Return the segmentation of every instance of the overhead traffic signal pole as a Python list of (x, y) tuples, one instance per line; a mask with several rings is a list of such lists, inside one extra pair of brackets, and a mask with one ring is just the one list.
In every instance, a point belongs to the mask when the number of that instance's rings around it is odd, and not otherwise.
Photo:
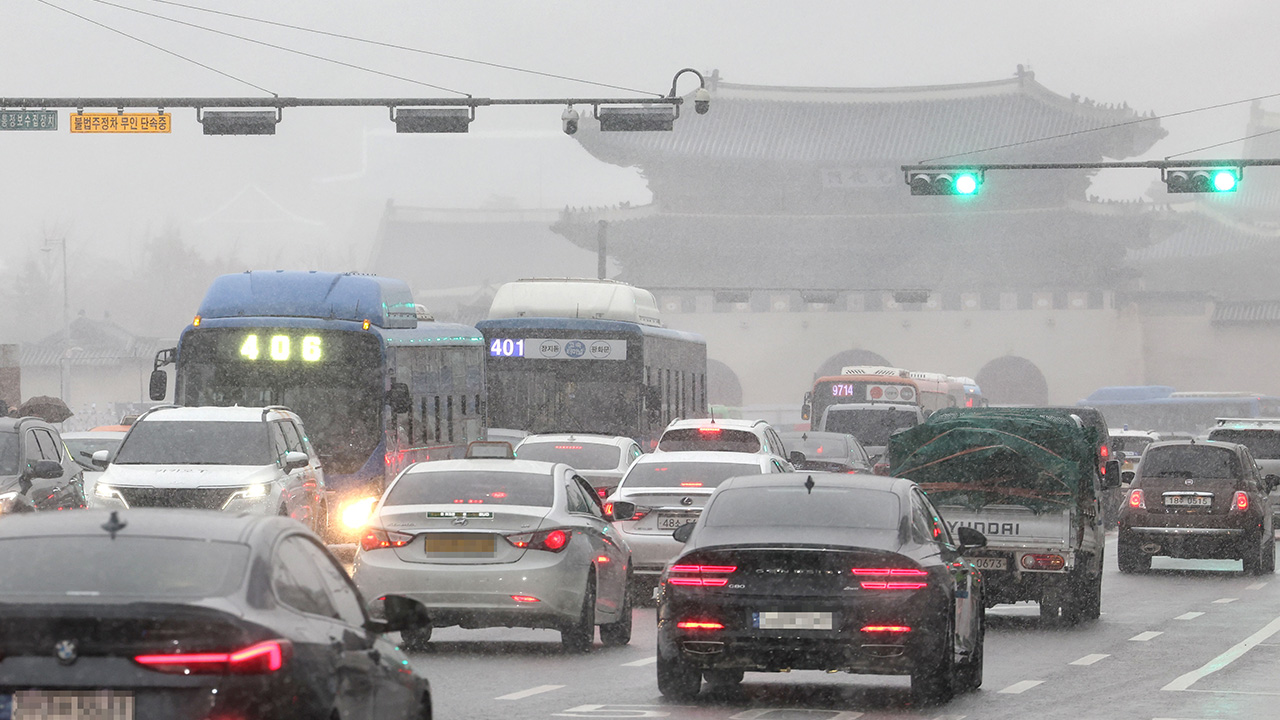
[(1238, 189), (1245, 167), (1280, 166), (1280, 158), (1258, 159), (1226, 159), (1179, 161), (1167, 160), (1061, 163), (1005, 163), (931, 164), (903, 165), (904, 178), (913, 195), (972, 195), (978, 193), (985, 181), (986, 172), (994, 170), (1128, 169), (1158, 169), (1170, 193), (1217, 193), (1234, 192)]

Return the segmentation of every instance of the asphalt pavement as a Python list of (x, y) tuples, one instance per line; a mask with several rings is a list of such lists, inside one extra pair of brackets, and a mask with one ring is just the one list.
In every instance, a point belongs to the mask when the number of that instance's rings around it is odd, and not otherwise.
[(891, 718), (1026, 720), (1137, 718), (1141, 719), (1280, 718), (1280, 685), (1274, 675), (1280, 663), (1280, 576), (1244, 576), (1237, 561), (1156, 560), (1149, 575), (1122, 575), (1116, 570), (1113, 533), (1108, 542), (1102, 618), (1071, 628), (1043, 626), (1035, 604), (1003, 605), (989, 610), (984, 684), (981, 690), (936, 707), (912, 707), (907, 677), (830, 674), (818, 672), (748, 673), (740, 689), (703, 691), (693, 702), (671, 703), (658, 694), (655, 678), (655, 624), (653, 608), (637, 608), (632, 643), (623, 648), (597, 648), (587, 655), (564, 654), (555, 631), (507, 629), (467, 630), (451, 628), (437, 630), (429, 652), (413, 655), (413, 664), (431, 680), (437, 718), (677, 718), (728, 720), (841, 720)]

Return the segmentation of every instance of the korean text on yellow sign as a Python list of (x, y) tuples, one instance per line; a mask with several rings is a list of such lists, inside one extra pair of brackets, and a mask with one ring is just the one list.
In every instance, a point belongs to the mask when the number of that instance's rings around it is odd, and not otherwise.
[(72, 113), (70, 117), (70, 132), (75, 133), (171, 133), (171, 115), (166, 113)]

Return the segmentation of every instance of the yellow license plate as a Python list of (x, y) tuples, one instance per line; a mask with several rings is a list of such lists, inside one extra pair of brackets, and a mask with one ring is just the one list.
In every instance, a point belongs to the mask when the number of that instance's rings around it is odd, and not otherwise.
[(427, 535), (425, 539), (425, 550), (428, 556), (459, 557), (484, 557), (493, 556), (495, 549), (495, 543), (494, 536), (490, 534), (460, 534)]

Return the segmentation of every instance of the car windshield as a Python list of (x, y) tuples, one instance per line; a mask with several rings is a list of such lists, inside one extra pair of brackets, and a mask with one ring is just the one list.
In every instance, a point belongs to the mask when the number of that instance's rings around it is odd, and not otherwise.
[(134, 426), (118, 450), (114, 463), (121, 465), (163, 464), (168, 465), (265, 465), (273, 462), (266, 424), (257, 422), (183, 421), (144, 421)]
[(122, 438), (96, 438), (88, 437), (72, 438), (63, 436), (63, 440), (73, 460), (86, 470), (97, 471), (101, 469), (92, 463), (93, 454), (100, 450), (107, 450), (109, 462), (113, 458), (122, 442)]
[(811, 490), (799, 484), (795, 487), (729, 488), (721, 492), (704, 512), (706, 527), (798, 527), (898, 529), (900, 521), (900, 502), (895, 494), (884, 491), (823, 487), (819, 484)]
[(1140, 470), (1143, 477), (1171, 477), (1224, 479), (1241, 477), (1241, 467), (1236, 453), (1226, 448), (1192, 444), (1150, 448), (1144, 455)]
[(117, 537), (110, 540), (104, 532), (90, 536), (0, 538), (0, 605), (6, 597), (51, 596), (74, 600), (125, 597), (156, 599), (196, 598), (225, 596), (238, 587), (246, 571), (250, 547), (236, 543), (162, 537)]
[(383, 506), (414, 505), (461, 505), (465, 506), (492, 505), (550, 507), (554, 499), (552, 474), (509, 471), (408, 471), (394, 483), (383, 502)]
[(827, 411), (825, 424), (823, 429), (829, 432), (846, 433), (852, 435), (865, 446), (885, 446), (890, 435), (899, 430), (914, 427), (918, 422), (918, 416), (913, 412), (888, 408), (876, 408), (854, 409), (833, 408)]
[(1255, 459), (1280, 459), (1280, 431), (1274, 430), (1223, 429), (1216, 429), (1208, 436), (1212, 440), (1242, 444), (1248, 447)]
[(673, 462), (653, 462), (634, 465), (621, 482), (620, 487), (625, 489), (678, 487), (693, 488), (715, 488), (728, 477), (755, 475), (759, 475), (763, 472), (758, 463), (688, 462), (673, 461)]
[(529, 460), (565, 463), (578, 470), (605, 470), (618, 468), (622, 455), (622, 449), (613, 445), (596, 444), (566, 440), (567, 441), (527, 442), (519, 447), (516, 454), (521, 460)]
[(8, 432), (0, 432), (0, 476), (12, 476), (18, 474), (19, 455), (18, 450), (18, 437), (16, 433)]
[(664, 432), (658, 445), (658, 450), (667, 451), (705, 451), (758, 452), (761, 448), (760, 440), (755, 434), (749, 431), (707, 425), (703, 427), (674, 429)]
[(1141, 456), (1145, 450), (1154, 440), (1154, 438), (1138, 436), (1117, 436), (1112, 439), (1112, 444), (1118, 450), (1122, 451), (1128, 455)]

